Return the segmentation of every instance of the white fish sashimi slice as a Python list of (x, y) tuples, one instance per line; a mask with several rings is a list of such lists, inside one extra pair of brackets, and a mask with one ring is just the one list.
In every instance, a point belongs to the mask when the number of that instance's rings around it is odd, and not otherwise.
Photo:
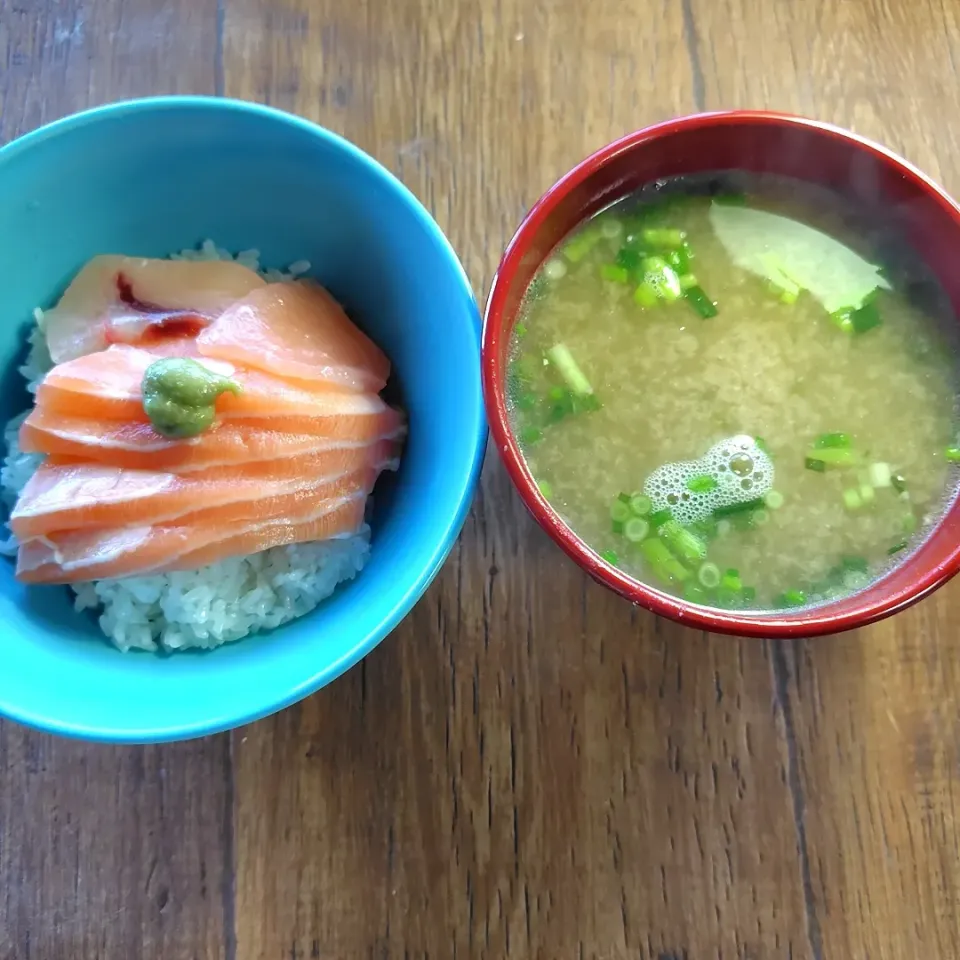
[(716, 235), (735, 264), (761, 277), (782, 284), (783, 277), (810, 292), (830, 314), (844, 308), (857, 307), (876, 289), (891, 289), (876, 266), (839, 241), (823, 232), (793, 219), (766, 211), (714, 202), (709, 211), (710, 220)]
[(43, 313), (44, 328), (51, 357), (56, 364), (104, 349), (111, 341), (134, 342), (150, 328), (152, 312), (162, 321), (178, 313), (194, 313), (212, 318), (217, 316), (228, 306), (266, 283), (253, 270), (233, 261), (194, 262), (102, 255), (90, 260), (75, 277), (56, 306)]

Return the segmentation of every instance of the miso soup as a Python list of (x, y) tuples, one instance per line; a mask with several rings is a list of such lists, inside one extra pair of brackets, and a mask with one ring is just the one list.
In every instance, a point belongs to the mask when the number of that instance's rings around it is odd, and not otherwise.
[(513, 429), (539, 488), (572, 530), (612, 564), (645, 583), (706, 606), (760, 612), (822, 603), (865, 588), (918, 545), (941, 515), (956, 484), (958, 357), (955, 320), (944, 293), (887, 221), (814, 187), (785, 179), (720, 174), (691, 180), (661, 181), (597, 215), (565, 238), (533, 279), (514, 333), (507, 383)]

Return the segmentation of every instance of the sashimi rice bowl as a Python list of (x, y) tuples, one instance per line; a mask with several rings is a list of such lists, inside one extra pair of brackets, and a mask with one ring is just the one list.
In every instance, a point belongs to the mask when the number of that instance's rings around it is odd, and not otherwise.
[[(378, 396), (389, 376), (389, 362), (320, 285), (304, 278), (310, 262), (296, 261), (287, 272), (259, 269), (258, 249), (232, 255), (207, 239), (199, 250), (185, 250), (166, 259), (96, 256), (81, 270), (54, 309), (36, 311), (27, 360), (20, 369), (36, 402), (6, 428), (7, 453), (0, 479), (11, 513), (6, 551), (17, 556), (17, 576), (26, 583), (70, 584), (78, 610), (95, 611), (104, 634), (121, 649), (168, 650), (217, 646), (305, 614), (362, 569), (370, 550), (370, 529), (365, 517), (369, 494), (382, 470), (397, 470), (406, 428), (403, 414)], [(183, 380), (200, 377), (203, 424), (194, 424)], [(166, 369), (174, 394), (151, 406), (149, 384)]]
[(3, 555), (0, 559), (0, 714), (59, 734), (126, 742), (181, 739), (227, 729), (289, 705), (334, 679), (372, 650), (408, 613), (439, 570), (465, 522), (486, 441), (479, 367), (479, 315), (470, 285), (448, 242), (423, 207), (390, 173), (348, 142), (299, 118), (257, 105), (213, 98), (173, 97), (109, 105), (59, 121), (0, 148), (0, 273), (5, 293), (0, 334), (0, 425), (6, 422), (0, 484)]

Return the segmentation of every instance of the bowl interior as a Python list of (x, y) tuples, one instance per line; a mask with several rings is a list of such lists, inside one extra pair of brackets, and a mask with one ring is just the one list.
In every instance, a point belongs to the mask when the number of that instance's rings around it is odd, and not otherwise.
[(485, 437), (478, 368), (479, 324), (475, 302), (459, 263), (435, 224), (406, 190), (372, 160), (339, 138), (286, 115), (251, 105), (187, 98), (118, 105), (68, 119), (11, 144), (0, 153), (0, 250), (5, 296), (0, 338), (0, 414), (6, 420), (26, 407), (28, 399), (16, 370), (33, 307), (51, 305), (84, 261), (100, 252), (161, 257), (209, 238), (232, 251), (259, 247), (263, 265), (281, 267), (301, 258), (392, 359), (396, 398), (409, 413), (410, 433), (397, 477), (385, 477), (375, 490), (374, 545), (366, 570), (310, 615), (268, 634), (205, 653), (184, 653), (168, 658), (147, 654), (121, 654), (105, 643), (91, 616), (74, 613), (67, 588), (27, 588), (15, 581), (11, 562), (0, 563), (0, 609), (6, 658), (0, 676), (0, 712), (65, 733), (129, 740), (164, 739), (209, 732), (270, 712), (325, 683), (365, 654), (407, 612), (437, 571), (462, 525), (481, 460)]
[(560, 546), (594, 578), (629, 599), (666, 616), (710, 630), (756, 636), (812, 635), (848, 629), (875, 620), (914, 602), (954, 574), (960, 564), (960, 515), (956, 495), (942, 522), (919, 550), (861, 594), (805, 611), (751, 616), (698, 608), (629, 577), (606, 563), (568, 528), (541, 495), (510, 429), (506, 403), (505, 376), (511, 334), (526, 289), (540, 265), (566, 234), (585, 219), (658, 178), (721, 171), (779, 174), (827, 187), (860, 205), (872, 218), (888, 220), (931, 269), (960, 317), (960, 277), (952, 262), (960, 245), (960, 209), (940, 188), (909, 164), (877, 145), (825, 124), (777, 114), (736, 112), (686, 117), (640, 131), (597, 151), (555, 185), (528, 214), (504, 255), (488, 300), (484, 322), (483, 375), (492, 433), (510, 474), (529, 509)]

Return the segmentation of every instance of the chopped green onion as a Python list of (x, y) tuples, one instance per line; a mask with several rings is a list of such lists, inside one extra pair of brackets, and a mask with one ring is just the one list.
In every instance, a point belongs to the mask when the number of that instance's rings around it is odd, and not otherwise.
[(686, 486), (689, 491), (696, 493), (708, 493), (717, 489), (718, 485), (716, 478), (708, 474), (693, 476), (687, 481)]
[(844, 308), (833, 312), (829, 316), (830, 320), (843, 332), (848, 333), (852, 333), (854, 328), (852, 318), (852, 311), (848, 308)]
[(846, 508), (851, 511), (857, 511), (862, 505), (862, 500), (858, 491), (853, 488), (848, 488), (843, 491), (843, 501)]
[(804, 605), (807, 601), (807, 597), (804, 591), (796, 589), (792, 589), (784, 592), (781, 596), (784, 605), (792, 607)]
[(946, 447), (945, 454), (946, 459), (948, 462), (955, 463), (960, 462), (960, 447), (954, 446)]
[(612, 566), (617, 566), (619, 563), (619, 558), (617, 553), (613, 550), (606, 550), (600, 553), (600, 557), (607, 563)]
[(848, 555), (841, 558), (840, 568), (841, 572), (846, 571), (853, 571), (861, 573), (867, 573), (869, 569), (869, 561), (862, 556)]
[(806, 455), (806, 460), (817, 460), (828, 466), (854, 466), (860, 461), (856, 452), (849, 448), (827, 448), (810, 450)]
[(645, 243), (651, 246), (672, 249), (681, 247), (687, 235), (682, 230), (666, 228), (647, 228), (642, 231), (642, 238)]
[(548, 260), (544, 268), (544, 272), (548, 279), (553, 280), (558, 280), (567, 274), (567, 265), (560, 259), (554, 259)]
[(549, 501), (553, 497), (553, 492), (552, 486), (547, 480), (538, 481), (538, 486), (542, 496)]
[(638, 517), (632, 517), (624, 523), (623, 534), (626, 539), (632, 543), (639, 543), (644, 540), (649, 532), (649, 524), (644, 520)]
[(521, 338), (525, 336), (527, 332), (527, 326), (521, 322), (520, 322), (515, 325), (514, 330), (515, 335), (519, 338)]
[(782, 493), (774, 489), (770, 489), (763, 497), (764, 502), (769, 509), (776, 510), (782, 507), (785, 499)]
[(650, 517), (650, 523), (653, 530), (658, 530), (660, 526), (672, 520), (672, 512), (667, 508), (662, 509), (662, 510), (654, 512)]
[(671, 267), (673, 267), (679, 275), (689, 274), (691, 262), (693, 258), (692, 252), (688, 244), (684, 242), (681, 247), (671, 250), (665, 254), (665, 258)]
[(854, 591), (865, 587), (869, 583), (870, 578), (866, 573), (857, 571), (850, 571), (844, 575), (843, 586), (850, 591)]
[(616, 266), (622, 268), (630, 273), (639, 270), (642, 262), (642, 255), (635, 250), (628, 247), (622, 247), (618, 252), (616, 258)]
[(708, 589), (715, 589), (719, 586), (721, 579), (720, 571), (718, 566), (711, 562), (704, 562), (699, 568), (697, 572), (697, 578), (701, 585)]
[(687, 273), (689, 274), (679, 274), (679, 280), (681, 288), (684, 292), (686, 292), (693, 288), (698, 286), (699, 282), (696, 275)]
[(602, 408), (602, 404), (596, 394), (591, 393), (583, 396), (573, 396), (571, 400), (574, 413), (589, 412), (595, 411)]
[(739, 192), (726, 192), (717, 195), (712, 199), (715, 204), (726, 206), (747, 206), (747, 197), (745, 193)]
[(617, 495), (616, 499), (628, 505), (630, 504), (631, 495), (624, 492), (622, 492)]
[(698, 315), (703, 319), (709, 319), (717, 316), (718, 310), (715, 303), (710, 299), (699, 285), (688, 287), (685, 292), (685, 297)]
[(888, 549), (887, 553), (892, 556), (906, 549), (908, 545), (908, 540), (902, 540)]
[(546, 419), (549, 424), (555, 424), (574, 412), (573, 394), (561, 387), (556, 386), (549, 389), (547, 398), (550, 404)]
[(519, 438), (522, 444), (528, 445), (532, 445), (540, 441), (543, 436), (542, 430), (535, 426), (529, 425), (521, 428)]
[(756, 445), (761, 451), (769, 457), (772, 456), (770, 449), (764, 438), (757, 436), (753, 438)]
[(784, 289), (779, 293), (779, 298), (782, 303), (789, 306), (795, 304), (799, 298), (800, 289), (790, 288), (792, 289)]
[(556, 385), (549, 388), (546, 398), (549, 402), (549, 408), (547, 412), (547, 423), (553, 424), (558, 422), (570, 415), (598, 410), (602, 406), (595, 394), (580, 395), (576, 396), (566, 389)]
[(740, 571), (731, 569), (726, 571), (720, 579), (720, 585), (725, 590), (730, 590), (738, 594), (743, 588), (743, 582), (740, 578)]
[(859, 490), (860, 498), (865, 505), (874, 501), (875, 497), (875, 492), (873, 486), (869, 484), (861, 484)]
[(577, 364), (569, 350), (563, 343), (557, 343), (545, 353), (549, 361), (555, 366), (574, 394), (581, 395), (586, 395), (594, 393), (590, 383)]
[(826, 468), (826, 464), (823, 461), (811, 459), (810, 457), (806, 457), (804, 463), (805, 468), (817, 472), (825, 472)]
[(616, 498), (610, 506), (610, 517), (614, 522), (625, 523), (631, 518), (631, 512), (628, 503)]
[(821, 450), (826, 449), (841, 449), (850, 448), (852, 444), (850, 436), (845, 433), (834, 432), (822, 434), (815, 439), (814, 443), (814, 447)]
[(754, 523), (759, 526), (767, 525), (770, 519), (770, 515), (767, 510), (759, 509), (752, 513), (752, 518)]
[(713, 516), (718, 519), (725, 517), (732, 516), (757, 509), (763, 506), (764, 502), (763, 498), (757, 498), (752, 500), (718, 507), (714, 509)]
[(907, 488), (907, 483), (903, 475), (898, 473), (891, 476), (891, 483), (896, 492), (901, 494), (905, 492)]
[(611, 530), (614, 534), (618, 535), (622, 535), (624, 530), (624, 524), (622, 521), (614, 520), (611, 523)]
[(691, 574), (673, 555), (663, 542), (654, 536), (643, 541), (639, 548), (644, 558), (650, 565), (654, 573), (662, 580), (668, 584), (678, 581), (683, 582), (690, 579)]
[(691, 582), (684, 585), (683, 598), (686, 602), (707, 605), (709, 601), (709, 596), (706, 590), (697, 584)]
[(876, 462), (871, 464), (868, 470), (868, 478), (871, 485), (875, 488), (887, 488), (891, 486), (892, 482), (891, 470), (889, 464), (882, 462)]
[(679, 299), (682, 294), (678, 274), (662, 257), (647, 257), (643, 262), (644, 280), (652, 285), (656, 291), (659, 298), (667, 302), (673, 302)]
[(651, 499), (647, 496), (643, 494), (635, 494), (629, 498), (629, 505), (632, 513), (639, 517), (645, 517), (651, 513), (653, 504)]
[(594, 225), (584, 229), (567, 241), (563, 248), (563, 253), (572, 263), (576, 263), (589, 253), (601, 238), (602, 234)]
[(717, 537), (719, 522), (715, 520), (712, 515), (690, 524), (688, 528), (698, 536), (707, 541), (711, 541)]
[(623, 231), (623, 223), (617, 218), (608, 216), (603, 218), (599, 225), (602, 236), (607, 239), (615, 239), (620, 236)]
[(856, 308), (849, 307), (840, 309), (830, 314), (831, 321), (844, 332), (854, 334), (861, 334), (881, 324), (882, 319), (874, 297), (870, 296), (864, 301), (862, 305)]
[(777, 296), (784, 303), (789, 305), (796, 302), (802, 289), (799, 283), (792, 277), (780, 258), (772, 254), (767, 254), (760, 257), (761, 262), (766, 272), (767, 284), (771, 292)]
[(852, 312), (851, 317), (853, 332), (857, 334), (861, 334), (880, 325), (882, 321), (879, 310), (873, 297), (868, 297), (860, 307)]
[(716, 606), (722, 609), (734, 610), (742, 608), (743, 604), (743, 596), (742, 591), (736, 590), (732, 590), (721, 585), (717, 590), (716, 599)]
[(629, 280), (629, 271), (624, 267), (613, 264), (602, 264), (600, 267), (600, 274), (602, 279), (619, 284), (627, 284)]
[(680, 559), (690, 563), (702, 561), (706, 557), (707, 551), (706, 543), (698, 536), (682, 526), (676, 520), (671, 520), (659, 527), (659, 534)]
[(648, 281), (644, 279), (637, 287), (634, 292), (634, 301), (642, 307), (647, 308), (656, 306), (659, 302), (659, 298), (656, 287)]
[(516, 400), (516, 405), (518, 409), (526, 411), (532, 410), (536, 406), (537, 400), (536, 396), (529, 392), (522, 392)]

